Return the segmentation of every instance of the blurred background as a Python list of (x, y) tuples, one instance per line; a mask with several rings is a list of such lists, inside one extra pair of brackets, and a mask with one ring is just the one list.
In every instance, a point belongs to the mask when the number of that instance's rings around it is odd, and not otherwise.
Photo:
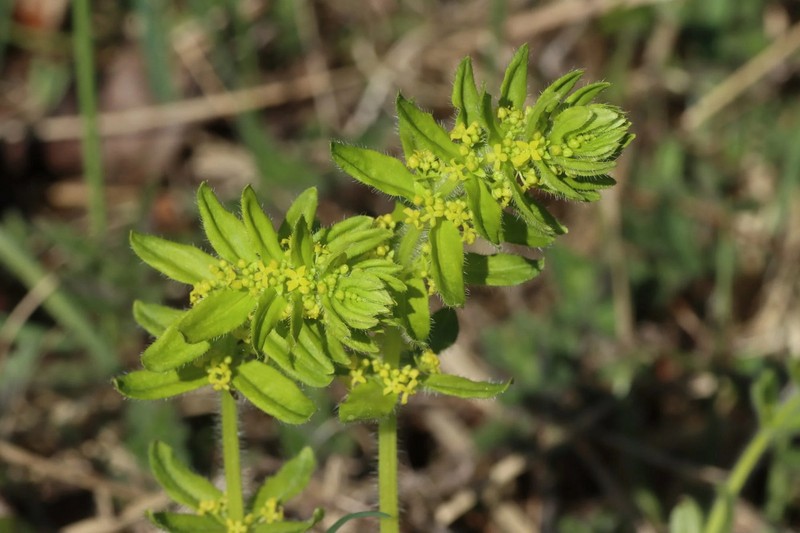
[[(668, 513), (686, 494), (707, 505), (757, 426), (747, 390), (763, 369), (774, 368), (785, 384), (784, 362), (800, 355), (800, 5), (796, 0), (568, 0), (536, 1), (506, 0), (187, 0), (170, 2), (94, 0), (91, 4), (100, 128), (102, 184), (85, 178), (72, 37), (74, 26), (68, 0), (1, 0), (0, 24), (0, 531), (150, 531), (142, 512), (167, 506), (146, 467), (146, 445), (155, 437), (167, 441), (205, 475), (218, 472), (214, 397), (197, 394), (166, 402), (125, 402), (109, 384), (114, 373), (139, 367), (139, 355), (150, 339), (130, 318), (133, 299), (186, 306), (188, 289), (166, 280), (133, 256), (126, 239), (130, 228), (184, 242), (201, 243), (193, 192), (205, 180), (233, 206), (244, 185), (253, 184), (275, 221), (303, 187), (319, 186), (323, 224), (357, 213), (382, 214), (390, 204), (336, 170), (327, 151), (332, 138), (398, 154), (393, 101), (399, 90), (445, 122), (451, 120), (451, 77), (462, 56), (472, 55), (477, 76), (496, 95), (505, 65), (518, 45), (529, 42), (532, 95), (572, 68), (586, 69), (585, 81), (610, 81), (604, 100), (627, 109), (637, 137), (614, 172), (619, 184), (596, 205), (549, 203), (571, 232), (542, 254), (548, 263), (544, 275), (521, 288), (471, 291), (457, 344), (442, 356), (445, 370), (476, 379), (515, 379), (510, 391), (493, 403), (415, 396), (401, 415), (402, 500), (408, 532), (665, 532)], [(310, 424), (289, 428), (247, 409), (242, 424), (248, 480), (258, 481), (306, 443), (314, 447), (321, 466), (306, 494), (290, 513), (326, 507), (330, 526), (340, 515), (376, 506), (374, 427), (340, 425), (335, 419), (336, 390), (314, 393), (321, 409)], [(800, 450), (786, 438), (762, 460), (734, 507), (736, 532), (800, 530)], [(366, 521), (349, 531), (373, 531)]]

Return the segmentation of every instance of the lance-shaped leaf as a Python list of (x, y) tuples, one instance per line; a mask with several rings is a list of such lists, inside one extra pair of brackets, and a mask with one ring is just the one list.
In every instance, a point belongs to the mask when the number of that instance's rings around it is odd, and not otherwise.
[(548, 138), (552, 144), (561, 144), (565, 143), (568, 137), (582, 132), (585, 126), (589, 124), (596, 116), (588, 106), (576, 106), (574, 107), (568, 107), (555, 116)]
[(431, 321), (428, 291), (423, 280), (418, 278), (411, 278), (406, 282), (407, 290), (403, 293), (398, 295), (398, 304), (397, 315), (399, 315), (408, 335), (414, 340), (422, 342), (426, 340), (430, 333), (431, 325)]
[(135, 321), (149, 333), (155, 337), (160, 336), (165, 330), (182, 316), (184, 312), (180, 310), (166, 306), (150, 303), (146, 303), (136, 299), (133, 305), (133, 314)]
[(219, 256), (234, 264), (241, 258), (249, 262), (255, 261), (257, 257), (249, 235), (242, 221), (224, 208), (211, 189), (206, 183), (202, 183), (198, 189), (197, 196), (198, 208), (205, 232), (209, 242)]
[(260, 351), (264, 351), (264, 347), (267, 341), (268, 336), (282, 318), (288, 304), (286, 300), (274, 290), (266, 290), (260, 297), (251, 322), (251, 335), (253, 346)]
[(463, 275), (463, 265), (464, 253), (460, 233), (453, 223), (448, 220), (442, 220), (430, 230), (431, 257), (431, 272), (437, 291), (442, 297), (445, 304), (452, 306), (462, 306), (465, 301), (465, 293)]
[(317, 366), (327, 377), (334, 373), (334, 368), (329, 355), (326, 350), (320, 329), (315, 322), (307, 321), (302, 324), (297, 341), (293, 348), (293, 354), (296, 360), (313, 360)]
[(396, 257), (399, 264), (407, 267), (411, 265), (418, 254), (423, 235), (422, 230), (413, 225), (403, 225), (398, 247), (397, 246)]
[(462, 60), (456, 72), (454, 82), (452, 94), (452, 103), (458, 113), (457, 118), (457, 123), (462, 123), (465, 127), (474, 122), (478, 122), (481, 126), (486, 127), (482, 111), (482, 105), (475, 81), (471, 60), (468, 56)]
[(370, 150), (334, 142), (331, 146), (331, 153), (334, 160), (341, 169), (359, 181), (384, 193), (393, 196), (399, 196), (411, 200), (415, 197), (414, 176), (402, 162), (395, 158)]
[(444, 307), (433, 313), (431, 331), (427, 343), (431, 350), (438, 354), (454, 344), (459, 334), (459, 324), (457, 315), (455, 309)]
[(511, 382), (502, 383), (482, 382), (473, 381), (463, 377), (447, 374), (432, 374), (425, 377), (421, 382), (423, 387), (430, 391), (461, 398), (470, 398), (485, 399), (492, 398), (500, 394), (506, 390)]
[(501, 87), (500, 98), (499, 102), (500, 106), (512, 106), (517, 109), (522, 110), (528, 93), (527, 80), (528, 59), (529, 53), (527, 44), (523, 44), (515, 53), (506, 70)]
[(428, 150), (443, 161), (448, 162), (452, 159), (460, 157), (459, 148), (450, 138), (448, 133), (438, 124), (430, 113), (423, 112), (411, 101), (399, 94), (396, 103), (400, 136), (404, 151), (407, 156), (417, 150)]
[(150, 266), (174, 280), (188, 284), (194, 284), (202, 280), (212, 277), (210, 267), (219, 261), (212, 256), (193, 246), (173, 242), (150, 235), (141, 234), (131, 231), (130, 236), (130, 243), (137, 256)]
[(511, 286), (523, 283), (537, 276), (541, 271), (544, 264), (543, 260), (534, 260), (516, 255), (500, 253), (488, 256), (472, 253), (467, 253), (465, 259), (465, 267), (464, 271), (465, 283), (469, 285)]
[(301, 450), (299, 454), (287, 462), (273, 475), (268, 477), (255, 494), (251, 508), (256, 512), (264, 506), (270, 498), (274, 498), (279, 502), (286, 502), (298, 495), (306, 488), (316, 467), (316, 462), (313, 452), (308, 446)]
[(568, 105), (585, 105), (590, 103), (599, 93), (608, 88), (612, 84), (605, 82), (594, 82), (587, 85), (576, 90), (565, 99), (565, 103)]
[(234, 387), (259, 409), (281, 421), (292, 424), (301, 424), (307, 421), (315, 411), (314, 403), (303, 393), (295, 383), (275, 369), (257, 360), (251, 360), (239, 366), (232, 380)]
[(291, 346), (285, 337), (275, 330), (266, 337), (262, 347), (263, 353), (285, 373), (292, 378), (307, 385), (318, 388), (327, 386), (333, 380), (333, 368), (329, 361), (325, 364), (313, 357), (297, 357), (293, 350), (297, 343)]
[(222, 524), (219, 520), (212, 516), (208, 515), (203, 516), (190, 514), (163, 512), (149, 513), (148, 517), (153, 524), (163, 530), (173, 533), (226, 533), (228, 530), (227, 526)]
[(580, 201), (585, 201), (584, 197), (580, 192), (576, 191), (562, 180), (561, 177), (553, 173), (548, 166), (539, 161), (535, 161), (534, 166), (541, 181), (541, 186), (554, 194), (571, 200)]
[(285, 219), (280, 228), (278, 234), (280, 239), (288, 238), (293, 230), (300, 220), (304, 220), (309, 232), (313, 229), (318, 203), (318, 193), (316, 187), (311, 187), (302, 192), (293, 202), (287, 211)]
[(526, 119), (526, 124), (525, 137), (530, 139), (537, 130), (542, 129), (547, 118), (570, 92), (582, 75), (583, 71), (575, 70), (563, 76), (548, 86), (541, 94), (534, 105), (531, 112)]
[(312, 238), (311, 232), (303, 218), (295, 226), (291, 238), (291, 254), (294, 265), (298, 267), (303, 265), (312, 266), (314, 263), (314, 244)]
[(260, 206), (255, 193), (249, 185), (243, 191), (241, 199), (242, 220), (249, 236), (250, 241), (256, 252), (265, 263), (271, 260), (280, 262), (283, 257), (283, 252), (272, 222)]
[(552, 243), (555, 238), (552, 232), (546, 233), (541, 231), (536, 227), (528, 224), (523, 220), (511, 213), (503, 212), (503, 223), (501, 241), (510, 243), (522, 245), (530, 247), (544, 247)]
[(171, 397), (198, 389), (208, 384), (208, 376), (205, 369), (191, 365), (162, 372), (154, 372), (147, 370), (141, 370), (132, 372), (116, 377), (113, 382), (116, 389), (125, 396), (133, 399), (148, 400), (161, 399)]
[(398, 401), (398, 397), (396, 393), (383, 394), (383, 386), (375, 381), (367, 381), (356, 386), (351, 390), (347, 397), (339, 406), (339, 419), (343, 422), (351, 422), (380, 419), (392, 413)]
[(190, 362), (204, 355), (212, 345), (206, 341), (195, 343), (189, 343), (184, 336), (178, 329), (176, 323), (166, 329), (163, 334), (147, 347), (142, 356), (142, 363), (145, 368), (154, 372), (166, 372)]
[(170, 497), (176, 502), (191, 508), (197, 510), (200, 502), (219, 500), (224, 494), (207, 479), (193, 472), (176, 457), (171, 447), (163, 442), (154, 441), (149, 448), (149, 461), (151, 469), (156, 479)]
[(256, 304), (256, 298), (247, 291), (228, 289), (221, 289), (212, 292), (184, 314), (176, 326), (184, 335), (188, 342), (195, 343), (220, 336), (231, 331), (246, 321)]
[(493, 243), (497, 244), (501, 243), (503, 211), (483, 181), (474, 176), (470, 176), (463, 184), (467, 193), (467, 200), (473, 216), (473, 221), (476, 229), (480, 235)]
[(566, 233), (567, 229), (562, 225), (534, 198), (526, 195), (520, 188), (519, 184), (514, 179), (511, 183), (513, 202), (518, 214), (522, 217), (527, 224), (533, 226), (537, 231), (547, 235), (557, 235)]

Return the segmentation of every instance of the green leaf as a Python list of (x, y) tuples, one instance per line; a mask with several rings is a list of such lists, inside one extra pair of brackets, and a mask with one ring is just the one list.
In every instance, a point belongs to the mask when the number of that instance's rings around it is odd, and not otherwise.
[(142, 363), (145, 368), (154, 372), (166, 372), (190, 362), (204, 355), (211, 347), (210, 343), (204, 341), (197, 343), (188, 343), (183, 335), (177, 328), (177, 323), (166, 329), (163, 334), (147, 347), (142, 356)]
[(526, 195), (520, 188), (519, 184), (514, 180), (511, 182), (514, 205), (517, 211), (527, 224), (531, 225), (539, 232), (548, 235), (556, 235), (566, 233), (566, 228), (562, 225), (535, 199)]
[(517, 109), (522, 110), (528, 93), (527, 80), (527, 72), (529, 55), (528, 44), (523, 44), (515, 53), (506, 70), (502, 84), (499, 103), (500, 106), (512, 106)]
[(532, 108), (532, 112), (528, 115), (526, 124), (525, 137), (530, 139), (537, 130), (543, 130), (544, 122), (572, 89), (583, 74), (581, 70), (575, 70), (563, 76), (549, 85), (541, 94)]
[(397, 248), (396, 257), (399, 264), (405, 267), (411, 266), (418, 253), (423, 234), (422, 230), (412, 225), (403, 225), (399, 244)]
[(240, 365), (232, 380), (233, 385), (252, 403), (262, 411), (284, 422), (292, 424), (301, 424), (307, 421), (315, 411), (314, 403), (301, 391), (295, 383), (275, 369), (257, 360), (252, 360)]
[(311, 187), (302, 192), (294, 201), (287, 211), (285, 219), (280, 229), (279, 234), (279, 238), (286, 238), (296, 226), (301, 219), (305, 220), (306, 225), (310, 232), (313, 228), (318, 204), (318, 193), (316, 187)]
[(397, 403), (398, 397), (396, 393), (383, 394), (383, 386), (375, 381), (367, 381), (356, 386), (352, 389), (347, 397), (339, 406), (339, 419), (343, 422), (351, 422), (380, 419), (392, 413)]
[(159, 512), (157, 513), (148, 513), (148, 517), (153, 524), (162, 529), (171, 533), (226, 533), (228, 528), (212, 516), (201, 516), (197, 515), (165, 512)]
[(250, 237), (242, 221), (224, 208), (208, 185), (204, 181), (198, 189), (197, 198), (199, 211), (205, 232), (209, 242), (219, 256), (231, 263), (236, 264), (240, 258), (250, 262), (257, 259)]
[(197, 510), (200, 502), (218, 500), (223, 496), (223, 492), (218, 489), (207, 479), (193, 472), (176, 457), (171, 447), (163, 442), (156, 441), (151, 444), (149, 451), (149, 460), (151, 469), (156, 479), (166, 492), (175, 502)]
[(421, 342), (429, 337), (431, 326), (431, 321), (428, 291), (423, 280), (418, 278), (413, 277), (406, 281), (407, 289), (404, 293), (397, 295), (398, 303), (397, 313), (400, 317), (408, 335), (413, 339)]
[(161, 335), (166, 329), (183, 315), (184, 311), (166, 306), (150, 303), (146, 303), (139, 300), (135, 300), (133, 306), (133, 314), (135, 321), (149, 333), (155, 337)]
[(411, 200), (415, 197), (414, 176), (402, 162), (397, 159), (375, 151), (335, 142), (331, 146), (331, 153), (334, 160), (341, 169), (359, 181), (384, 193), (393, 196), (399, 196)]
[(563, 144), (571, 134), (577, 135), (584, 126), (593, 120), (594, 114), (588, 106), (577, 106), (575, 107), (568, 107), (558, 114), (553, 120), (552, 128), (548, 136), (551, 143), (558, 145)]
[(278, 237), (272, 222), (260, 206), (255, 193), (249, 185), (243, 191), (241, 201), (242, 219), (253, 247), (262, 260), (267, 264), (270, 260), (281, 261), (283, 257), (283, 251), (279, 243)]
[(194, 343), (220, 336), (231, 331), (246, 321), (256, 304), (256, 298), (247, 291), (228, 289), (219, 289), (211, 293), (186, 312), (176, 326), (185, 336), (188, 342)]
[(434, 313), (432, 317), (432, 326), (430, 335), (427, 342), (431, 350), (438, 354), (454, 344), (459, 333), (459, 324), (457, 315), (455, 309), (444, 307)]
[(380, 518), (390, 518), (390, 515), (377, 511), (363, 511), (361, 512), (351, 513), (344, 516), (335, 522), (325, 533), (337, 533), (339, 529), (349, 522), (356, 519), (373, 517)]
[(510, 382), (503, 383), (481, 382), (473, 381), (463, 377), (447, 374), (432, 374), (427, 376), (422, 380), (422, 384), (425, 389), (451, 396), (462, 398), (471, 398), (486, 399), (495, 397), (505, 391), (509, 387)]
[(411, 101), (399, 94), (396, 103), (400, 137), (406, 155), (416, 150), (428, 150), (444, 162), (448, 162), (452, 159), (460, 157), (459, 148), (450, 138), (448, 133), (438, 124), (430, 113), (426, 113), (421, 110)]
[(262, 347), (263, 353), (285, 373), (294, 379), (312, 387), (325, 387), (333, 380), (333, 369), (329, 362), (325, 365), (321, 364), (318, 360), (310, 357), (303, 358), (297, 357), (293, 351), (297, 344), (291, 348), (287, 339), (280, 335), (278, 331), (274, 330), (267, 337)]
[(120, 393), (129, 398), (143, 400), (153, 400), (171, 397), (198, 389), (208, 384), (208, 376), (204, 368), (189, 365), (178, 369), (174, 369), (163, 372), (154, 372), (146, 370), (135, 371), (114, 378), (113, 383), (115, 387)]
[(669, 521), (669, 533), (701, 533), (703, 526), (703, 513), (700, 507), (692, 498), (684, 497), (680, 503), (674, 508), (670, 514)]
[[(452, 96), (452, 101), (454, 108), (458, 111), (457, 121), (466, 127), (473, 122), (477, 122), (485, 127), (483, 117), (481, 110), (482, 103), (475, 83), (471, 59), (468, 56), (461, 61), (455, 75)], [(411, 154), (406, 154), (407, 157)]]
[(552, 233), (544, 233), (534, 226), (528, 224), (523, 220), (512, 214), (503, 212), (503, 223), (501, 240), (509, 243), (538, 248), (547, 246), (552, 243), (555, 237)]
[(608, 88), (612, 84), (605, 82), (597, 82), (588, 84), (585, 86), (576, 90), (565, 99), (565, 103), (572, 106), (585, 105), (589, 104), (599, 93)]
[(131, 231), (130, 236), (130, 243), (137, 256), (150, 266), (174, 280), (188, 284), (194, 284), (204, 279), (208, 279), (212, 276), (209, 267), (216, 264), (219, 260), (193, 246), (173, 242), (150, 235), (146, 235)]
[(314, 267), (314, 245), (310, 230), (304, 220), (300, 220), (295, 226), (291, 238), (291, 252), (292, 260), (295, 266), (298, 267), (305, 265), (308, 269)]
[(467, 253), (465, 259), (465, 267), (464, 276), (467, 285), (511, 286), (521, 284), (537, 276), (541, 271), (544, 264), (543, 260), (534, 260), (515, 255), (500, 253), (488, 256), (472, 253)]
[(464, 183), (465, 188), (470, 209), (473, 215), (473, 221), (476, 229), (480, 235), (495, 244), (501, 243), (502, 231), (503, 210), (497, 202), (492, 196), (488, 188), (483, 181), (474, 176), (470, 176)]
[(431, 247), (431, 272), (437, 291), (442, 297), (445, 304), (452, 306), (462, 306), (465, 302), (465, 294), (463, 274), (464, 253), (460, 233), (453, 223), (448, 220), (443, 220), (432, 228), (429, 235)]
[(274, 290), (266, 290), (261, 295), (252, 318), (251, 327), (251, 335), (253, 346), (260, 352), (264, 351), (264, 346), (267, 341), (267, 337), (282, 318), (288, 304), (286, 300)]
[(270, 498), (274, 498), (279, 502), (285, 503), (301, 493), (307, 486), (316, 467), (316, 462), (313, 452), (308, 446), (301, 450), (299, 454), (287, 462), (273, 475), (268, 477), (256, 493), (253, 502), (252, 509), (255, 513), (264, 506)]

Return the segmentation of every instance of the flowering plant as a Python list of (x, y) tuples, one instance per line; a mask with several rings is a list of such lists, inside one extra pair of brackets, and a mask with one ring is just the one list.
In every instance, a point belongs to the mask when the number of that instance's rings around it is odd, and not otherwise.
[[(396, 432), (396, 409), (420, 390), (466, 398), (491, 398), (504, 391), (510, 383), (479, 382), (440, 372), (439, 356), (458, 336), (458, 318), (453, 308), (465, 305), (468, 285), (510, 286), (526, 282), (540, 273), (544, 261), (498, 250), (503, 243), (544, 247), (566, 231), (533, 193), (539, 191), (570, 200), (596, 201), (600, 190), (616, 183), (608, 174), (623, 148), (632, 140), (627, 119), (617, 107), (591, 102), (608, 85), (597, 82), (575, 89), (582, 72), (571, 72), (550, 85), (532, 106), (526, 106), (528, 50), (524, 45), (514, 56), (506, 72), (497, 102), (475, 83), (470, 59), (463, 60), (456, 73), (452, 100), (458, 116), (449, 132), (404, 96), (397, 97), (397, 112), (404, 159), (338, 142), (331, 144), (331, 155), (340, 168), (359, 181), (396, 199), (394, 211), (377, 217), (355, 216), (325, 228), (316, 222), (317, 192), (309, 188), (295, 200), (277, 230), (249, 187), (242, 193), (239, 216), (227, 211), (206, 184), (200, 186), (197, 197), (201, 220), (214, 256), (192, 246), (132, 232), (131, 245), (141, 259), (170, 278), (191, 285), (189, 309), (182, 310), (136, 301), (133, 316), (156, 339), (142, 354), (143, 369), (116, 378), (115, 385), (122, 394), (135, 399), (163, 399), (210, 385), (221, 397), (226, 486), (224, 493), (180, 463), (164, 443), (154, 443), (150, 455), (155, 476), (175, 501), (192, 509), (196, 514), (153, 513), (153, 522), (171, 531), (287, 532), (306, 531), (323, 516), (321, 510), (305, 521), (284, 520), (282, 503), (300, 492), (314, 469), (313, 455), (307, 449), (261, 486), (246, 505), (242, 494), (236, 430), (236, 397), (240, 396), (276, 419), (293, 425), (308, 421), (316, 408), (303, 389), (327, 387), (336, 378), (345, 381), (350, 392), (338, 408), (343, 422), (379, 421), (379, 479), (383, 532), (398, 531)], [(478, 237), (499, 248), (487, 256), (469, 249)], [(430, 296), (439, 296), (445, 306), (431, 314)]]

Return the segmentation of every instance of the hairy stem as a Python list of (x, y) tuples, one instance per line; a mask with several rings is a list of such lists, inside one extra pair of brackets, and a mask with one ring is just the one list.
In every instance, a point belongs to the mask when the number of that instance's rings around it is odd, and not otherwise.
[(229, 518), (236, 521), (241, 521), (244, 516), (244, 510), (242, 490), (239, 441), (238, 436), (237, 411), (236, 400), (229, 391), (222, 390), (221, 396), (222, 435), (223, 443), (223, 456), (226, 484), (226, 492)]
[[(380, 420), (378, 429), (379, 461), (379, 497), (380, 511), (390, 516), (381, 520), (381, 533), (399, 533), (399, 527), (397, 431), (398, 416), (396, 412), (392, 412), (390, 415)], [(384, 361), (395, 368), (398, 366), (404, 343), (398, 330), (389, 329), (382, 344)]]

